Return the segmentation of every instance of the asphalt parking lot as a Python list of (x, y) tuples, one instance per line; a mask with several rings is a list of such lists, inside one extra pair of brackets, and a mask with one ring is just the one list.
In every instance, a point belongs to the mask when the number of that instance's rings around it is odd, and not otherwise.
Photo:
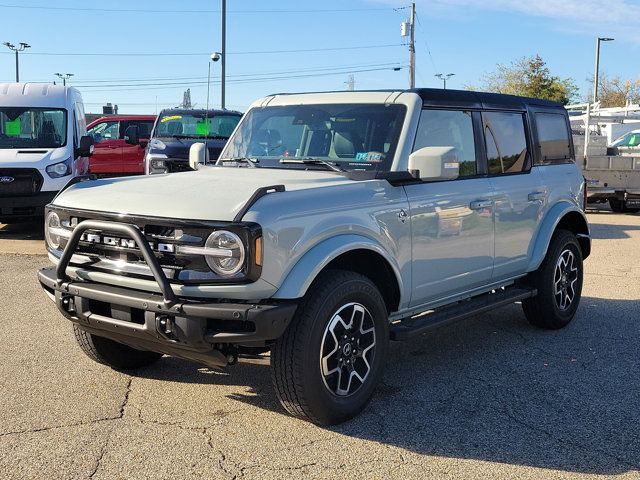
[(128, 376), (89, 361), (76, 345), (69, 324), (39, 289), (34, 271), (47, 264), (37, 226), (0, 227), (0, 406), (0, 479), (92, 478), (99, 479), (129, 478), (257, 478), (562, 478), (611, 477), (640, 479), (640, 215), (619, 215), (604, 211), (589, 214), (594, 240), (592, 256), (587, 260), (582, 304), (575, 322), (561, 332), (540, 331), (527, 325), (517, 304), (449, 327), (410, 342), (393, 344), (383, 385), (364, 414), (350, 422), (334, 428), (320, 428), (287, 416), (278, 404), (270, 381), (268, 359), (243, 362), (222, 373), (170, 357)]

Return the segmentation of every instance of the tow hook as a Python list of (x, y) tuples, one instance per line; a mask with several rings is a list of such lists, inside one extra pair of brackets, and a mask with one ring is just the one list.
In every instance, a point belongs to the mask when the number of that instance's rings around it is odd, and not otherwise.
[(234, 346), (227, 344), (214, 344), (214, 348), (224, 355), (226, 359), (228, 365), (235, 365), (238, 361), (238, 349)]
[(174, 317), (167, 315), (156, 315), (156, 330), (164, 337), (168, 340), (175, 342), (177, 340), (175, 336), (175, 328)]

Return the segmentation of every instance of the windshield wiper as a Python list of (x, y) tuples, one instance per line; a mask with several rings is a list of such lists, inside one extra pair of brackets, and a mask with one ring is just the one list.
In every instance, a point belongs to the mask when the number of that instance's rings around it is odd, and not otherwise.
[(329, 169), (333, 171), (340, 172), (346, 172), (346, 170), (342, 168), (337, 165), (324, 160), (312, 158), (282, 158), (278, 161), (283, 164), (296, 164), (315, 165), (319, 165), (324, 166)]
[(252, 168), (256, 168), (260, 167), (259, 162), (258, 160), (254, 158), (244, 157), (234, 157), (230, 158), (226, 158), (220, 159), (218, 160), (222, 163), (228, 162), (245, 163)]

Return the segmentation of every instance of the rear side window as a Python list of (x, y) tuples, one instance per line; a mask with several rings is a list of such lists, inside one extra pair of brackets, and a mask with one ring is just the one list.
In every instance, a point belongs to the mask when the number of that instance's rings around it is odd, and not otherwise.
[(541, 113), (536, 113), (535, 118), (538, 136), (538, 145), (541, 163), (548, 163), (559, 162), (564, 163), (571, 160), (570, 141), (569, 132), (565, 116), (561, 114)]
[(509, 112), (488, 112), (483, 114), (483, 121), (487, 153), (489, 175), (496, 175), (525, 172), (530, 169), (529, 153), (527, 145), (524, 114)]
[(468, 177), (477, 175), (477, 165), (472, 117), (471, 111), (426, 109), (422, 111), (414, 145), (414, 151), (426, 147), (449, 147), (453, 148), (460, 164), (459, 169), (459, 177)]

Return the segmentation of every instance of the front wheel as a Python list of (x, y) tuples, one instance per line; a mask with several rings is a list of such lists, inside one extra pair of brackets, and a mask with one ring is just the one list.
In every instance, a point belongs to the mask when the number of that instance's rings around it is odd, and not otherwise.
[(317, 279), (301, 303), (292, 322), (282, 337), (277, 340), (272, 350), (272, 379), (280, 402), (290, 414), (320, 425), (330, 425), (345, 421), (356, 415), (366, 406), (382, 376), (389, 343), (388, 314), (380, 292), (369, 279), (357, 273), (342, 271), (327, 271)]
[(532, 287), (538, 290), (537, 296), (522, 301), (524, 313), (530, 323), (541, 328), (550, 329), (560, 329), (569, 324), (574, 317), (580, 302), (583, 279), (583, 260), (580, 246), (574, 234), (565, 230), (559, 230), (553, 236), (544, 259), (538, 270), (529, 275), (526, 281)]

